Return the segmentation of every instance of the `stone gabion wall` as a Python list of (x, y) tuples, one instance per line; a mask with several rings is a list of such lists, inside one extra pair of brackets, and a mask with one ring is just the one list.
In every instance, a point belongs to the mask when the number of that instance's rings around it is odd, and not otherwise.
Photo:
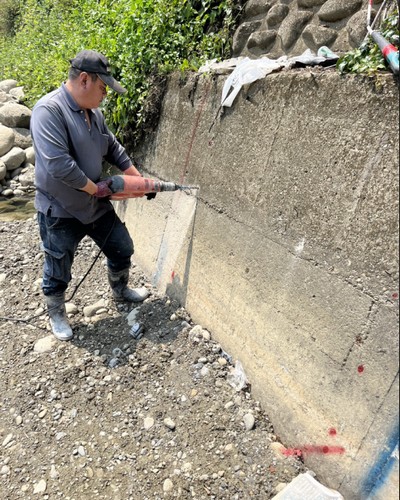
[[(233, 57), (246, 56), (253, 58), (265, 56), (275, 58), (285, 55), (292, 56), (300, 55), (307, 49), (317, 52), (319, 47), (326, 46), (338, 54), (346, 52), (360, 45), (367, 33), (367, 16), (368, 0), (249, 0), (245, 5), (242, 21), (235, 33), (233, 41)], [(372, 12), (374, 16), (383, 0), (374, 0)]]

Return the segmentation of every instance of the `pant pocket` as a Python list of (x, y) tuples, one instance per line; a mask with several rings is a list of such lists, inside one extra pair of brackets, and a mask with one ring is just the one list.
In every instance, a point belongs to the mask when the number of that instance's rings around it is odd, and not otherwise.
[(43, 245), (44, 253), (45, 251), (44, 273), (49, 279), (53, 278), (60, 281), (67, 283), (70, 281), (71, 277), (67, 254), (64, 252), (60, 252), (52, 250)]

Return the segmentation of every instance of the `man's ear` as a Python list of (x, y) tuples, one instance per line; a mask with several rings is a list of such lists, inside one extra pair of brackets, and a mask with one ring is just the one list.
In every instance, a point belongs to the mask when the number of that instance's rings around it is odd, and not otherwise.
[(81, 85), (85, 88), (86, 88), (87, 82), (89, 77), (88, 73), (84, 72), (81, 72), (79, 76), (79, 80)]

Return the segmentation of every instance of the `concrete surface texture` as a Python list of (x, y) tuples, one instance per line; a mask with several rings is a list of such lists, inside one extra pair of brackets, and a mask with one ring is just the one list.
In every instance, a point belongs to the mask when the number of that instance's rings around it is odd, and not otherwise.
[(375, 81), (354, 77), (341, 77), (333, 70), (304, 69), (275, 73), (241, 90), (232, 107), (221, 112), (219, 108), (224, 78), (202, 76), (182, 81), (178, 74), (170, 79), (158, 131), (141, 155), (148, 176), (201, 186), (197, 196), (180, 193), (159, 193), (155, 200), (131, 200), (120, 203), (119, 208), (135, 241), (136, 260), (161, 289), (179, 299), (198, 323), (210, 330), (223, 349), (241, 362), (256, 397), (261, 401), (289, 453), (300, 453), (325, 485), (341, 492), (346, 499), (378, 498), (382, 487), (391, 492), (384, 497), (390, 499), (397, 487), (390, 487), (398, 434), (398, 179), (399, 94), (391, 75), (380, 75)]
[[(309, 48), (316, 53), (320, 46), (328, 46), (331, 50), (340, 53), (359, 46), (367, 33), (367, 13), (369, 0), (248, 0), (244, 5), (241, 21), (234, 35), (233, 42), (233, 55), (254, 57), (267, 56), (271, 58), (276, 58), (283, 55), (299, 55)], [(372, 20), (378, 12), (383, 0), (374, 0), (372, 6)], [(393, 8), (397, 5), (392, 1)], [(380, 15), (384, 12), (383, 8)]]

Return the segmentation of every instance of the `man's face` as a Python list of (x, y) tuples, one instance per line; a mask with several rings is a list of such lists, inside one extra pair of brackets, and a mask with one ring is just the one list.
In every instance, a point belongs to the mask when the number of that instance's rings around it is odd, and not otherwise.
[(92, 79), (90, 75), (86, 74), (86, 77), (83, 78), (83, 91), (84, 107), (88, 109), (93, 109), (98, 108), (107, 94), (107, 86), (98, 76), (96, 80)]

